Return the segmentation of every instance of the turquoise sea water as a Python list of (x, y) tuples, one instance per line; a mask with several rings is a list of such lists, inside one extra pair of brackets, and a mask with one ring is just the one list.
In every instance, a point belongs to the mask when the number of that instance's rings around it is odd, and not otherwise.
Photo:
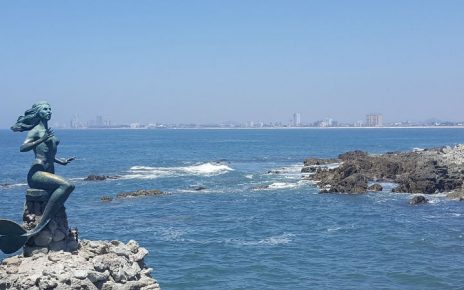
[[(359, 149), (375, 153), (464, 143), (464, 129), (339, 129), (326, 130), (56, 130), (56, 136), (61, 139), (58, 156), (77, 156), (77, 161), (65, 167), (57, 167), (57, 173), (74, 181), (77, 187), (66, 204), (70, 225), (78, 227), (82, 239), (136, 240), (151, 252), (146, 260), (163, 289), (464, 289), (464, 203), (446, 200), (442, 197), (431, 197), (432, 204), (414, 207), (407, 204), (411, 195), (385, 192), (356, 195), (320, 195), (313, 184), (301, 181), (300, 168), (305, 157), (334, 157), (345, 151)], [(18, 149), (26, 134), (0, 130), (0, 184), (9, 182), (12, 186), (0, 188), (0, 217), (20, 221), (24, 197), (26, 175), (33, 157), (31, 152), (21, 154)], [(158, 189), (170, 193), (160, 196), (102, 203), (99, 197), (138, 189)], [(86, 182), (81, 179), (90, 174), (121, 175), (122, 179), (99, 182)], [(270, 189), (256, 189), (268, 184)], [(207, 188), (201, 191), (194, 190), (200, 186)]]

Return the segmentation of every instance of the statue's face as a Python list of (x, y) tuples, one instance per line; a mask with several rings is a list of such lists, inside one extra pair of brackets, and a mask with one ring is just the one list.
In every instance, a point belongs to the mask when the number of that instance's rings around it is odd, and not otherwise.
[(50, 105), (47, 104), (42, 106), (39, 112), (39, 116), (41, 119), (50, 120), (51, 118), (52, 113)]

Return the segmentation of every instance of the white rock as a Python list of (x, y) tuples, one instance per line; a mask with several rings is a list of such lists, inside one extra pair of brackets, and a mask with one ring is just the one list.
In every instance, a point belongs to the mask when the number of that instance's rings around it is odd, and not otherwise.
[(82, 280), (87, 278), (88, 274), (89, 273), (85, 270), (76, 270), (73, 272), (73, 276), (78, 279)]
[[(131, 252), (139, 246), (135, 241), (125, 244), (115, 241), (111, 242), (103, 241), (92, 242), (83, 240), (78, 252), (74, 254), (67, 252), (60, 251), (47, 254), (38, 253), (31, 257), (17, 256), (6, 259), (0, 264), (0, 289), (36, 290), (49, 289), (65, 290), (70, 289), (105, 289), (109, 290), (130, 289), (154, 289), (159, 290), (159, 286), (155, 280), (148, 275), (151, 269), (139, 266), (145, 264), (134, 262), (134, 256), (143, 257), (149, 252), (140, 247), (136, 253)], [(105, 252), (105, 249), (116, 249), (116, 253), (129, 253), (130, 259), (123, 255), (118, 255), (111, 251), (97, 255), (93, 252)]]

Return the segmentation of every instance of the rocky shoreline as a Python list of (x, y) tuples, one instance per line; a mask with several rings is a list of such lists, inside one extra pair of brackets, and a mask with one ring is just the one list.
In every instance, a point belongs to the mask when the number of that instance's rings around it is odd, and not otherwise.
[(304, 161), (303, 173), (307, 174), (304, 178), (314, 181), (320, 189), (320, 193), (341, 193), (356, 194), (371, 191), (383, 191), (380, 183), (387, 182), (396, 184), (392, 191), (397, 192), (430, 194), (439, 193), (446, 193), (453, 199), (464, 199), (463, 186), (464, 182), (464, 145), (458, 145), (454, 147), (448, 147), (425, 149), (416, 149), (410, 152), (389, 152), (384, 154), (376, 155), (361, 151), (352, 151), (341, 154), (336, 158), (329, 159), (309, 158)]
[(144, 258), (149, 252), (144, 248), (139, 246), (137, 242), (132, 240), (125, 244), (119, 241), (98, 241), (80, 240), (78, 251), (72, 253), (63, 251), (44, 253), (37, 253), (29, 257), (20, 255), (7, 258), (2, 261), (0, 267), (0, 290), (7, 289), (29, 290), (62, 289), (90, 289), (113, 290), (126, 289), (155, 290), (160, 290), (158, 282), (150, 276), (152, 269), (145, 266)]

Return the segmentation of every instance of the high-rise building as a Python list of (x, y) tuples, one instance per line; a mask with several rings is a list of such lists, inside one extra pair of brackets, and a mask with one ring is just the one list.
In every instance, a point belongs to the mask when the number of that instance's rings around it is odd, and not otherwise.
[(101, 115), (97, 115), (99, 116), (96, 116), (96, 126), (98, 127), (102, 127), (104, 126), (103, 117)]
[(300, 113), (294, 113), (293, 116), (292, 125), (296, 127), (300, 126), (301, 124), (301, 117)]
[(371, 127), (382, 127), (383, 125), (383, 115), (379, 114), (368, 114), (366, 117), (366, 126)]

